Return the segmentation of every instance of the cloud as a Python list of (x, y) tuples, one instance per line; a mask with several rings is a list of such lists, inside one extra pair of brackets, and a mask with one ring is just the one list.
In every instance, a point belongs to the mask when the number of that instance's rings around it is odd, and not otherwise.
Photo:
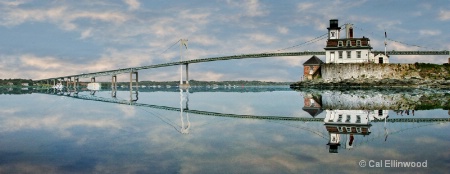
[(98, 20), (107, 22), (116, 23), (121, 23), (125, 22), (128, 18), (128, 16), (123, 13), (119, 12), (96, 12), (82, 11), (80, 12), (75, 12), (71, 14), (68, 16), (70, 21), (74, 21), (81, 18), (85, 18), (94, 20)]
[(419, 34), (421, 35), (428, 36), (433, 36), (440, 35), (441, 33), (441, 31), (439, 30), (419, 30)]
[(248, 15), (252, 17), (259, 16), (264, 16), (268, 14), (268, 11), (263, 10), (261, 5), (258, 0), (248, 0), (250, 1), (245, 1), (248, 3), (243, 6), (246, 6), (248, 11), (247, 12)]
[(268, 44), (272, 43), (277, 41), (277, 38), (274, 37), (266, 34), (260, 33), (253, 33), (245, 35), (247, 36), (249, 40), (254, 41), (257, 43)]
[(190, 38), (189, 41), (190, 42), (194, 44), (198, 44), (206, 46), (209, 46), (221, 44), (221, 41), (219, 40), (214, 36), (204, 34), (202, 35), (197, 35), (193, 37)]
[(128, 9), (130, 10), (134, 10), (139, 9), (140, 5), (140, 2), (137, 0), (124, 0), (125, 3), (129, 6)]
[(51, 8), (43, 10), (39, 9), (31, 9), (27, 10), (18, 8), (9, 8), (2, 12), (4, 16), (4, 17), (1, 18), (1, 25), (9, 26), (18, 25), (25, 22), (30, 21), (37, 21), (41, 22), (46, 20), (55, 21), (59, 19), (62, 19), (63, 13), (66, 9), (65, 7), (58, 7), (54, 8)]
[(63, 62), (62, 62), (58, 59), (54, 57), (38, 57), (34, 55), (28, 54), (26, 55), (22, 55), (20, 58), (22, 65), (28, 66), (30, 67), (37, 68), (41, 70), (53, 69), (54, 70), (61, 68)]
[(161, 18), (156, 21), (150, 26), (150, 30), (153, 31), (154, 35), (155, 35), (158, 37), (164, 37), (173, 35), (173, 34), (178, 32), (178, 31), (172, 24), (174, 21), (174, 19), (165, 17), (167, 18)]
[(237, 1), (227, 0), (227, 3), (233, 6), (239, 7), (243, 9), (243, 11), (242, 15), (250, 17), (256, 17), (265, 16), (269, 14), (270, 13), (268, 10), (263, 7), (265, 6), (258, 1), (260, 0), (250, 0), (242, 2), (243, 1)]
[(91, 36), (92, 36), (92, 28), (90, 28), (86, 30), (81, 33), (80, 39), (85, 39)]
[(204, 24), (208, 22), (208, 18), (211, 14), (206, 12), (200, 13), (194, 13), (190, 10), (181, 10), (179, 14), (179, 18), (192, 21), (192, 22), (200, 24)]
[[(178, 45), (168, 49), (174, 43), (181, 38), (189, 39), (189, 48), (186, 53), (186, 59), (190, 59), (276, 51), (283, 48), (288, 48), (325, 33), (330, 18), (340, 18), (340, 23), (351, 22), (370, 33), (383, 33), (385, 28), (397, 40), (407, 42), (411, 34), (426, 36), (439, 36), (445, 30), (417, 19), (417, 28), (406, 27), (408, 21), (404, 14), (411, 15), (419, 11), (420, 18), (424, 18), (431, 14), (439, 15), (434, 22), (449, 21), (448, 10), (434, 10), (421, 7), (436, 6), (437, 3), (417, 4), (413, 10), (406, 8), (401, 12), (392, 12), (373, 15), (364, 12), (365, 8), (373, 8), (381, 4), (369, 1), (353, 2), (342, 1), (330, 2), (313, 1), (305, 2), (287, 2), (281, 3), (254, 0), (246, 2), (227, 0), (225, 5), (218, 9), (217, 2), (194, 4), (188, 1), (175, 4), (155, 4), (151, 2), (135, 0), (124, 0), (117, 2), (102, 2), (88, 3), (84, 1), (56, 1), (51, 3), (35, 2), (27, 4), (28, 0), (6, 1), (0, 0), (0, 27), (7, 30), (12, 28), (31, 33), (31, 29), (25, 29), (26, 26), (35, 26), (42, 30), (47, 29), (58, 32), (59, 39), (44, 40), (53, 43), (49, 45), (68, 45), (87, 44), (95, 47), (81, 58), (77, 57), (76, 49), (56, 53), (29, 47), (14, 49), (7, 42), (3, 43), (11, 53), (6, 53), (0, 49), (6, 57), (17, 59), (25, 55), (29, 56), (34, 55), (35, 59), (26, 60), (26, 64), (20, 65), (20, 60), (0, 60), (1, 73), (6, 75), (31, 76), (55, 74), (50, 70), (64, 68), (66, 73), (90, 72), (137, 65), (177, 61), (179, 53)], [(316, 43), (279, 51), (323, 51), (325, 39)], [(282, 59), (278, 65), (287, 65), (287, 68), (301, 67), (302, 59)], [(200, 72), (213, 72), (224, 75), (219, 78), (230, 78), (235, 77), (225, 70), (201, 69)], [(363, 33), (370, 38), (375, 50), (380, 50), (383, 46), (382, 42), (377, 42), (374, 35)], [(446, 40), (444, 34), (441, 40), (433, 42), (441, 47), (450, 48), (449, 44), (441, 43)], [(56, 60), (44, 66), (47, 57)], [(293, 79), (297, 79), (298, 75), (286, 75)], [(255, 75), (248, 75), (245, 79), (255, 78)], [(283, 74), (278, 74), (279, 79), (285, 79)], [(386, 20), (385, 15), (396, 16)], [(39, 62), (36, 58), (43, 58), (44, 62)], [(219, 76), (213, 75), (210, 79), (217, 79)], [(261, 70), (254, 69), (256, 75)], [(53, 62), (62, 63), (59, 67)], [(158, 75), (162, 77), (171, 73)], [(27, 67), (32, 69), (22, 70)], [(133, 10), (139, 10), (138, 14)], [(439, 25), (445, 27), (445, 23)], [(76, 61), (80, 59), (88, 61)], [(201, 78), (207, 79), (206, 75)], [(400, 47), (394, 49), (401, 50)]]
[[(95, 72), (113, 69), (133, 67), (146, 65), (150, 65), (154, 60), (150, 58), (151, 50), (139, 49), (120, 50), (114, 49), (106, 49), (104, 53), (99, 57), (87, 62), (82, 62), (83, 64), (74, 60), (70, 61), (51, 56), (39, 56), (32, 54), (27, 54), (12, 56), (15, 58), (0, 57), (0, 61), (4, 62), (10, 66), (5, 69), (0, 70), (0, 73), (9, 76), (22, 73), (25, 76), (32, 79), (39, 79), (84, 73), (91, 72)], [(24, 68), (28, 71), (23, 71)]]
[(303, 11), (314, 10), (314, 4), (312, 3), (307, 2), (305, 3), (299, 3), (297, 6), (298, 10)]
[(14, 0), (16, 1), (12, 0), (14, 1), (0, 1), (0, 5), (1, 4), (8, 6), (14, 6), (12, 7), (17, 6), (18, 6), (26, 3), (30, 1), (28, 0)]
[(286, 27), (279, 26), (278, 28), (277, 26), (277, 31), (282, 34), (287, 34), (289, 31), (290, 30)]
[(450, 11), (445, 10), (441, 10), (439, 13), (439, 19), (443, 21), (445, 21), (450, 20)]
[(111, 23), (115, 24), (119, 24), (124, 22), (130, 17), (123, 13), (115, 11), (97, 12), (92, 11), (76, 10), (71, 10), (67, 7), (63, 6), (44, 9), (33, 9), (11, 8), (6, 9), (2, 14), (6, 17), (1, 18), (0, 24), (6, 26), (13, 26), (21, 24), (29, 21), (33, 22), (35, 21), (40, 22), (49, 21), (58, 25), (62, 28), (66, 30), (73, 30), (77, 28), (76, 21), (80, 19), (86, 19), (102, 21)]

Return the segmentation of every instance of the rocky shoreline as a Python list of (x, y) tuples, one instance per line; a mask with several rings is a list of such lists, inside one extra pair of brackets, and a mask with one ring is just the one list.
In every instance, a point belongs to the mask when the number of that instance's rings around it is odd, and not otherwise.
[(318, 89), (359, 89), (382, 88), (389, 88), (387, 89), (396, 88), (405, 88), (428, 89), (437, 89), (450, 90), (450, 80), (436, 80), (418, 79), (412, 78), (410, 79), (346, 79), (338, 81), (325, 81), (321, 79), (318, 79), (306, 81), (302, 81), (291, 84), (290, 87), (293, 89), (311, 88)]
[(418, 110), (439, 109), (450, 110), (450, 91), (446, 90), (432, 89), (419, 89), (407, 88), (385, 89), (380, 89), (376, 88), (374, 89), (360, 89), (350, 90), (328, 89), (302, 89), (306, 96), (309, 96), (321, 104), (321, 108), (328, 110)]

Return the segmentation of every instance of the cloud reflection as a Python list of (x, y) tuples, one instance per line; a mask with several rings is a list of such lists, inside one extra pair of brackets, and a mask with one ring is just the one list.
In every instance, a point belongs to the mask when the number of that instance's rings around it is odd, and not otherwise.
[[(355, 147), (351, 150), (340, 150), (338, 154), (330, 154), (326, 146), (328, 133), (323, 123), (311, 123), (210, 117), (193, 114), (189, 115), (191, 127), (188, 134), (180, 134), (173, 126), (181, 126), (180, 116), (177, 112), (130, 106), (79, 100), (68, 98), (55, 100), (55, 96), (32, 94), (18, 98), (12, 97), (7, 98), (15, 104), (6, 104), (0, 108), (3, 112), (0, 123), (0, 134), (3, 138), (0, 142), (0, 156), (7, 161), (0, 160), (0, 172), (25, 173), (31, 170), (35, 173), (205, 173), (326, 173), (334, 172), (341, 173), (357, 173), (362, 170), (356, 163), (361, 160), (401, 159), (420, 160), (426, 159), (436, 167), (429, 169), (438, 172), (444, 172), (445, 161), (437, 161), (446, 158), (447, 153), (437, 153), (441, 150), (447, 148), (447, 141), (442, 135), (446, 135), (448, 124), (438, 129), (433, 125), (391, 134), (388, 142), (384, 142), (382, 123), (376, 123), (372, 126), (374, 133), (368, 136), (355, 139)], [(189, 94), (189, 108), (208, 108), (213, 112), (215, 108), (226, 111), (248, 108), (246, 112), (256, 114), (264, 107), (277, 108), (271, 104), (258, 103), (257, 100), (267, 101), (266, 98), (298, 101), (291, 109), (301, 112), (303, 98), (294, 91), (284, 95), (274, 95), (270, 93), (262, 93), (253, 98), (246, 94), (234, 94), (245, 99), (227, 104), (227, 100), (236, 101), (217, 94), (210, 94), (205, 96), (215, 95), (221, 101), (213, 101), (209, 98), (201, 99), (198, 93)], [(392, 123), (390, 129), (394, 132), (405, 127), (419, 127), (423, 123), (409, 123), (398, 126)], [(140, 93), (140, 98), (157, 97), (157, 93)], [(390, 172), (390, 168), (367, 171)], [(423, 171), (421, 170), (405, 169), (400, 172)], [(35, 106), (28, 106), (23, 101), (33, 102)], [(427, 149), (431, 144), (434, 149), (417, 151), (417, 149)], [(176, 106), (179, 99), (176, 95), (173, 100)], [(0, 102), (9, 103), (1, 98)], [(376, 131), (381, 127), (381, 132)], [(289, 108), (278, 106), (284, 109)]]

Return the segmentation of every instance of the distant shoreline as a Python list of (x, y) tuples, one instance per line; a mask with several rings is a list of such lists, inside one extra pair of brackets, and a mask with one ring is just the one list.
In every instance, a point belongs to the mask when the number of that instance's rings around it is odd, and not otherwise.
[[(189, 83), (192, 86), (215, 86), (213, 85), (222, 86), (288, 86), (295, 82), (282, 82), (260, 81), (247, 81), (243, 80), (233, 81), (202, 81), (190, 80)], [(44, 86), (42, 85), (37, 85), (33, 82), (29, 80), (21, 79), (14, 79), (14, 84), (11, 80), (3, 80), (3, 83), (0, 84), (0, 88), (22, 88), (33, 87)], [(169, 85), (171, 86), (175, 86), (179, 85), (180, 81), (139, 81), (138, 84), (140, 86), (144, 85), (145, 86), (150, 86), (157, 85), (165, 86)], [(129, 82), (117, 82), (117, 86), (129, 86)], [(112, 82), (97, 82), (102, 84), (102, 86), (110, 86)], [(79, 84), (81, 86), (85, 86), (91, 82), (80, 81)], [(28, 86), (23, 86), (21, 81), (27, 81)], [(65, 81), (61, 84), (65, 85)], [(13, 83), (12, 85), (7, 83)], [(52, 86), (52, 84), (49, 85)]]

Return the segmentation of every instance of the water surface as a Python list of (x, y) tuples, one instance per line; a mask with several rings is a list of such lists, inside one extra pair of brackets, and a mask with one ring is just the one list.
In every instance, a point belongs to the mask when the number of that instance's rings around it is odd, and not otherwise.
[[(385, 172), (408, 173), (446, 173), (450, 169), (449, 130), (448, 91), (411, 91), (407, 92), (391, 91), (355, 91), (351, 92), (331, 91), (294, 91), (284, 88), (277, 90), (251, 90), (247, 89), (209, 90), (192, 89), (188, 92), (181, 92), (177, 89), (165, 90), (142, 90), (137, 93), (137, 101), (130, 101), (130, 92), (125, 90), (116, 92), (116, 97), (111, 97), (111, 91), (98, 91), (93, 95), (88, 91), (76, 93), (45, 91), (24, 92), (32, 94), (0, 94), (0, 173), (320, 173), (374, 173)], [(370, 159), (375, 162), (389, 160), (417, 162), (426, 162), (427, 167), (402, 168), (398, 167), (369, 167)], [(430, 110), (416, 109), (430, 103), (434, 103)], [(361, 159), (367, 162), (366, 167), (360, 167)], [(336, 123), (340, 114), (343, 118), (340, 125)], [(136, 100), (136, 93), (131, 93), (132, 99)]]

